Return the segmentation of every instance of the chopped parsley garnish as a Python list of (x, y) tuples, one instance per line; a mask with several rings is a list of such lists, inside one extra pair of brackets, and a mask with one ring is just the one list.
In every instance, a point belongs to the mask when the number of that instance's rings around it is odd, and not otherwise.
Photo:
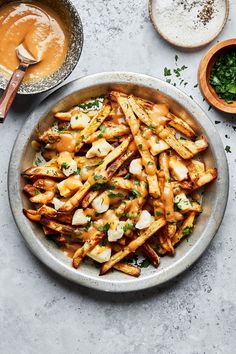
[(164, 69), (164, 76), (170, 76), (171, 74), (171, 70), (166, 67)]
[(94, 175), (94, 180), (96, 181), (100, 179), (103, 179), (103, 176), (101, 175)]
[(98, 110), (100, 107), (103, 101), (103, 99), (102, 98), (98, 98), (100, 99), (91, 100), (87, 102), (83, 103), (77, 105), (81, 110), (85, 112), (91, 110)]
[(192, 233), (193, 229), (193, 227), (188, 226), (184, 228), (183, 231), (183, 236), (188, 236)]
[(220, 121), (215, 121), (215, 124), (220, 124), (222, 122)]
[(133, 230), (134, 229), (134, 225), (130, 223), (127, 223), (124, 227), (123, 229), (124, 231), (125, 232), (129, 230)]
[(70, 166), (65, 162), (64, 161), (61, 165), (61, 168), (66, 169), (68, 169)]
[(104, 238), (100, 241), (99, 245), (102, 246), (106, 246), (108, 242), (109, 241), (105, 238)]
[(81, 169), (79, 168), (76, 169), (78, 170), (74, 173), (77, 175), (80, 175), (81, 173)]
[(110, 192), (109, 194), (108, 192), (108, 197), (113, 198), (122, 198), (125, 196), (123, 194), (119, 192), (117, 193)]
[(91, 188), (91, 190), (95, 191), (96, 190), (105, 190), (109, 188), (109, 189), (113, 189), (116, 187), (106, 184), (108, 183), (95, 183)]
[(157, 212), (156, 211), (155, 216), (162, 216), (164, 214), (161, 212)]
[(153, 162), (149, 161), (148, 162), (148, 166), (152, 166), (153, 164)]
[(42, 161), (38, 156), (35, 161), (35, 165), (38, 166), (42, 163)]
[(103, 133), (105, 133), (106, 129), (106, 127), (103, 123), (99, 128), (99, 130)]
[(129, 173), (125, 175), (124, 178), (125, 179), (129, 179), (131, 176), (131, 174)]
[(98, 227), (98, 231), (103, 232), (107, 232), (109, 230), (110, 226), (110, 224), (108, 223), (104, 224), (106, 225), (102, 225)]
[(37, 195), (41, 193), (40, 189), (36, 188), (34, 191), (34, 194)]
[(141, 197), (141, 193), (135, 189), (133, 188), (131, 191), (132, 193), (139, 197)]
[(168, 177), (167, 181), (169, 182), (167, 183), (171, 183), (171, 177)]
[(225, 100), (229, 104), (236, 100), (236, 51), (232, 50), (227, 53), (222, 53), (218, 58), (215, 63), (211, 72), (210, 83), (214, 88), (219, 97)]
[(91, 225), (91, 221), (88, 221), (88, 222), (85, 227), (85, 229), (84, 227), (85, 231), (89, 231), (87, 230), (89, 229)]
[(225, 146), (225, 150), (227, 153), (231, 153), (232, 151), (231, 152), (231, 147), (228, 145)]
[(40, 145), (40, 152), (43, 153), (45, 152), (45, 148), (46, 144), (42, 143)]
[(146, 268), (150, 265), (150, 261), (147, 259), (145, 259), (138, 265), (142, 268)]
[(138, 147), (141, 151), (142, 149), (143, 144), (142, 146), (142, 144), (138, 144)]

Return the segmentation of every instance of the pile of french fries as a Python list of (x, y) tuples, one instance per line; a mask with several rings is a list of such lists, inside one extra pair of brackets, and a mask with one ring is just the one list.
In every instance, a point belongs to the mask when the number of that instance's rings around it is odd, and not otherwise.
[(73, 267), (78, 268), (86, 256), (101, 264), (100, 275), (107, 273), (112, 268), (133, 276), (139, 276), (143, 262), (133, 264), (132, 259), (138, 255), (149, 261), (154, 267), (158, 267), (160, 255), (174, 255), (176, 245), (184, 238), (192, 233), (196, 217), (201, 211), (202, 193), (198, 189), (214, 180), (217, 176), (216, 168), (206, 169), (200, 158), (200, 153), (208, 148), (208, 143), (204, 136), (196, 137), (195, 131), (186, 121), (170, 112), (166, 105), (151, 102), (134, 96), (112, 91), (107, 97), (87, 101), (66, 112), (56, 112), (54, 124), (31, 143), (36, 151), (35, 159), (32, 166), (23, 172), (23, 176), (28, 180), (23, 188), (34, 208), (22, 210), (27, 218), (41, 224), (45, 236), (58, 244), (72, 259)]

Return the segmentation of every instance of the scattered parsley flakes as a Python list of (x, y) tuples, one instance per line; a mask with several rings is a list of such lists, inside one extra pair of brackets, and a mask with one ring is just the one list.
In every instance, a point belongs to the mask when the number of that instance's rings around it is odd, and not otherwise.
[(105, 133), (106, 129), (106, 127), (103, 123), (99, 128), (102, 133)]
[(188, 226), (184, 228), (183, 231), (183, 236), (188, 236), (192, 233), (193, 229), (193, 227)]
[(68, 169), (70, 166), (65, 162), (64, 161), (61, 165), (61, 168), (66, 169)]
[(79, 168), (76, 169), (78, 170), (74, 173), (77, 175), (81, 175), (81, 169)]
[(110, 224), (109, 223), (105, 223), (107, 224), (98, 227), (98, 231), (103, 232), (107, 232), (109, 230), (110, 226)]
[(41, 192), (39, 188), (35, 188), (34, 193), (36, 195), (40, 194)]
[(222, 122), (220, 121), (215, 121), (215, 124), (220, 124)]
[(225, 146), (225, 150), (227, 153), (231, 153), (232, 151), (231, 152), (231, 147), (228, 145)]
[(164, 76), (171, 76), (171, 70), (166, 67), (164, 69)]
[(145, 259), (139, 264), (140, 268), (145, 268), (149, 267), (150, 263), (151, 264), (149, 260), (147, 258)]
[(113, 198), (122, 198), (125, 196), (123, 194), (119, 192), (117, 193), (110, 192), (109, 194), (108, 192), (108, 197)]

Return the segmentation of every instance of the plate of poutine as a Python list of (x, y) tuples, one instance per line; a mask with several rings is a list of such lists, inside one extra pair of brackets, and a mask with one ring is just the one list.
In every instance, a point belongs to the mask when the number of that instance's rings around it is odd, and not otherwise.
[(163, 283), (184, 271), (202, 254), (218, 229), (224, 214), (228, 192), (228, 171), (224, 150), (217, 131), (200, 107), (181, 91), (158, 79), (136, 73), (102, 73), (83, 78), (68, 84), (51, 95), (30, 115), (18, 137), (13, 150), (9, 170), (9, 189), (10, 203), (17, 225), (30, 248), (45, 264), (58, 273), (80, 284), (106, 291), (128, 291), (142, 289)]

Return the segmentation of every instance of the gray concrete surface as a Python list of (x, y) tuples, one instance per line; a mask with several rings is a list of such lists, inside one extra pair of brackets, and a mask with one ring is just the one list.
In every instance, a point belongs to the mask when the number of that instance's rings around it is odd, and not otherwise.
[[(18, 97), (5, 124), (0, 127), (0, 194), (1, 198), (0, 219), (0, 354), (62, 354), (67, 353), (94, 354), (143, 354), (147, 353), (170, 354), (235, 354), (236, 342), (236, 283), (235, 279), (236, 259), (235, 255), (236, 243), (235, 233), (236, 225), (235, 206), (236, 208), (235, 169), (236, 143), (236, 117), (224, 115), (211, 109), (208, 115), (213, 122), (218, 121), (217, 127), (224, 144), (231, 146), (231, 153), (227, 154), (230, 170), (231, 185), (228, 205), (223, 223), (207, 251), (191, 269), (164, 287), (136, 293), (124, 294), (106, 294), (80, 287), (59, 278), (43, 266), (27, 249), (15, 225), (9, 208), (7, 192), (7, 167), (14, 140), (28, 114), (44, 96)], [(178, 64), (189, 66), (182, 74), (188, 85), (179, 87), (190, 95), (207, 111), (209, 106), (202, 98), (197, 88), (193, 88), (197, 81), (197, 69), (200, 59), (207, 49), (191, 53), (180, 52), (163, 41), (154, 30), (148, 18), (147, 0), (132, 0), (128, 1), (116, 0), (81, 0), (75, 2), (80, 12), (84, 27), (85, 42), (81, 59), (76, 69), (68, 80), (101, 71), (123, 70), (141, 72), (163, 78), (163, 70), (165, 66), (175, 68), (175, 55), (179, 55)], [(233, 37), (236, 30), (236, 4), (231, 0), (230, 18), (224, 31), (217, 40)]]

